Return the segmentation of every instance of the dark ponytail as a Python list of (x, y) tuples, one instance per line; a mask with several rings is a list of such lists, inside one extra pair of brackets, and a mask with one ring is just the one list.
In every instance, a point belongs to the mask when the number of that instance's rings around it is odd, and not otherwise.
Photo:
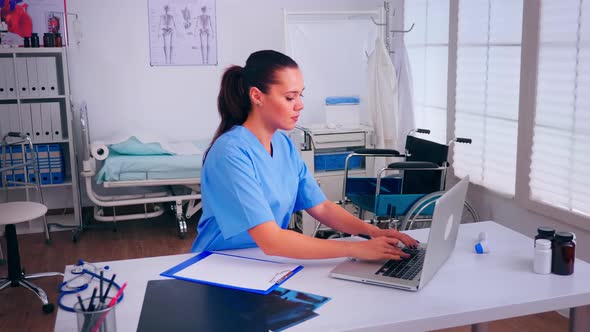
[(222, 78), (220, 91), (217, 99), (218, 109), (221, 120), (211, 143), (212, 146), (216, 139), (235, 125), (242, 125), (246, 120), (251, 108), (251, 104), (248, 92), (245, 87), (242, 67), (234, 65), (228, 68), (224, 73)]
[(287, 55), (271, 50), (262, 50), (251, 54), (247, 59), (245, 67), (241, 67), (236, 65), (229, 67), (223, 74), (217, 102), (218, 106), (218, 110), (221, 120), (205, 156), (210, 148), (219, 137), (236, 125), (242, 125), (247, 119), (252, 107), (249, 94), (250, 87), (255, 87), (264, 93), (268, 92), (270, 85), (278, 83), (275, 76), (276, 71), (287, 68), (298, 68), (297, 63)]

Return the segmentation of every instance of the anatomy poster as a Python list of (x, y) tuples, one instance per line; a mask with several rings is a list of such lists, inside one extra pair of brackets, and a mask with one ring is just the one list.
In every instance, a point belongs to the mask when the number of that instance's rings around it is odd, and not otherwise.
[(155, 66), (180, 65), (217, 65), (217, 40), (215, 0), (148, 0), (149, 12), (150, 56), (150, 65)]

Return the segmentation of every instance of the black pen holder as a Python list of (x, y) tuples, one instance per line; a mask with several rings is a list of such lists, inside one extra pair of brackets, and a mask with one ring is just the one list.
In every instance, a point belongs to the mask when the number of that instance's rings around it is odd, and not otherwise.
[(116, 322), (115, 309), (118, 303), (116, 303), (111, 307), (107, 307), (113, 298), (107, 297), (104, 303), (100, 303), (97, 297), (91, 301), (91, 298), (82, 299), (82, 303), (76, 302), (73, 307), (77, 317), (77, 332), (90, 332), (94, 331), (103, 332), (116, 332)]

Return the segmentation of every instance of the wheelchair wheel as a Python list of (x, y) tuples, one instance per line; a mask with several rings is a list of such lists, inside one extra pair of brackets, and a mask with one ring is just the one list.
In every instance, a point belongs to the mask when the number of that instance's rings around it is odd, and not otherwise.
[(461, 223), (466, 223), (479, 222), (480, 218), (477, 212), (470, 202), (466, 200), (464, 205)]
[[(427, 208), (433, 204), (435, 204), (439, 197), (443, 195), (443, 191), (438, 191), (425, 196), (419, 200), (409, 209), (407, 213), (402, 219), (400, 227), (400, 230), (409, 230), (429, 227), (430, 223), (432, 220), (432, 216), (421, 213)], [(478, 213), (472, 205), (466, 200), (464, 204), (461, 222), (462, 223), (480, 222)]]
[(400, 226), (400, 230), (406, 230), (422, 228), (428, 227), (432, 219), (431, 215), (422, 214), (424, 210), (434, 204), (438, 198), (444, 194), (444, 191), (439, 191), (426, 195), (413, 204), (408, 211), (403, 217)]

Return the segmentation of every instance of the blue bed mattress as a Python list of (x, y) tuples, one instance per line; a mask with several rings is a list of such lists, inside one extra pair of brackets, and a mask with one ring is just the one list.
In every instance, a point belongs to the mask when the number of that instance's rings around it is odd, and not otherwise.
[(202, 164), (202, 155), (148, 155), (140, 156), (111, 153), (107, 159), (103, 162), (103, 166), (96, 176), (96, 180), (99, 184), (106, 181), (127, 181), (150, 180), (180, 179), (189, 178), (199, 178)]

